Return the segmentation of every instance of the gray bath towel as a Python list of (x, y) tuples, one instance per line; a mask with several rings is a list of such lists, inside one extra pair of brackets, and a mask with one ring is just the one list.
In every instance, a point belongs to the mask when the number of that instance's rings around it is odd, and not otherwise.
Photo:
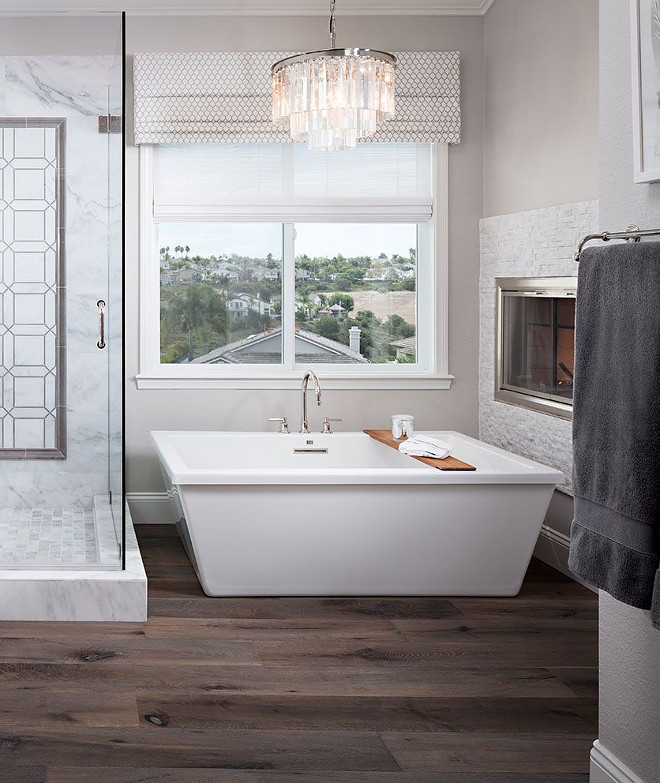
[(652, 611), (653, 626), (660, 629), (660, 579), (659, 572), (660, 539), (660, 243), (604, 245), (586, 249), (580, 259), (576, 316), (576, 351), (573, 434), (575, 512), (572, 526), (569, 565), (574, 574), (625, 603)]

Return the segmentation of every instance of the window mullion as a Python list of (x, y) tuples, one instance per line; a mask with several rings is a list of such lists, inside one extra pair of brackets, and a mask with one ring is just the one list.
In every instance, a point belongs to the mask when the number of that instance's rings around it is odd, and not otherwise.
[(295, 362), (295, 229), (293, 223), (283, 223), (283, 265), (281, 322), (282, 326), (282, 337), (283, 367), (288, 370), (293, 370)]

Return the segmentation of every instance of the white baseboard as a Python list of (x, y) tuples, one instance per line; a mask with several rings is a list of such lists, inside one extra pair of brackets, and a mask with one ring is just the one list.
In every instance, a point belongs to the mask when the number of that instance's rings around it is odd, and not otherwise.
[(613, 754), (602, 745), (599, 740), (596, 740), (591, 751), (590, 783), (648, 783), (644, 781), (625, 765)]
[(568, 536), (555, 530), (544, 524), (542, 527), (534, 552), (534, 556), (565, 574), (570, 575), (568, 568), (568, 559), (570, 540)]
[(533, 555), (540, 560), (556, 569), (562, 573), (596, 593), (599, 591), (579, 579), (572, 573), (568, 567), (568, 561), (570, 542), (569, 537), (543, 524)]
[(135, 524), (175, 524), (176, 520), (174, 516), (168, 493), (166, 492), (147, 492), (143, 493), (133, 492), (127, 493), (127, 499), (133, 520)]

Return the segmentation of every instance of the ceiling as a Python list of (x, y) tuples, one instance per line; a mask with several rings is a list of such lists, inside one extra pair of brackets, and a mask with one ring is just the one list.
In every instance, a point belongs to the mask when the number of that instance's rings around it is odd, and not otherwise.
[[(206, 14), (263, 16), (314, 15), (327, 15), (329, 10), (329, 0), (0, 0), (0, 14), (14, 14), (93, 13), (123, 10), (136, 14), (158, 15), (167, 14)], [(337, 15), (484, 15), (495, 0), (337, 0)]]

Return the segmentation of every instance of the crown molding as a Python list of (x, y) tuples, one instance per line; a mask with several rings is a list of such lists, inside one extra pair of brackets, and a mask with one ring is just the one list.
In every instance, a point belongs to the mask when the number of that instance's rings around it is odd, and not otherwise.
[[(328, 12), (328, 0), (193, 0), (186, 2), (182, 0), (91, 0), (3, 0), (0, 15), (93, 15), (103, 13), (115, 13), (123, 10), (131, 15), (140, 16), (194, 15), (216, 16), (326, 16)], [(496, 0), (344, 0), (338, 9), (338, 16), (483, 16)]]

